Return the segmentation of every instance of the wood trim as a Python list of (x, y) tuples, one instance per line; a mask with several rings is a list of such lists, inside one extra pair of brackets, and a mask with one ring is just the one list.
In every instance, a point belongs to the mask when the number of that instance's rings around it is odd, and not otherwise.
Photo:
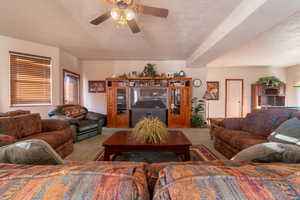
[(78, 95), (78, 104), (80, 104), (81, 98), (81, 78), (80, 74), (64, 69), (63, 70), (63, 79), (62, 77), (63, 85), (63, 104), (65, 104), (65, 80), (64, 82), (65, 74), (67, 73), (72, 74), (79, 77), (79, 81), (78, 92), (79, 97)]
[(244, 110), (243, 112), (244, 106), (244, 79), (225, 79), (225, 118), (227, 118), (227, 107), (228, 101), (227, 103), (228, 92), (227, 85), (228, 87), (228, 82), (231, 81), (241, 81), (242, 83), (242, 98), (241, 107), (242, 107), (241, 111), (241, 115), (243, 118)]
[(14, 54), (18, 56), (30, 57), (42, 59), (51, 60), (52, 58), (51, 57), (41, 56), (30, 54), (18, 52), (13, 51), (9, 51), (9, 54)]

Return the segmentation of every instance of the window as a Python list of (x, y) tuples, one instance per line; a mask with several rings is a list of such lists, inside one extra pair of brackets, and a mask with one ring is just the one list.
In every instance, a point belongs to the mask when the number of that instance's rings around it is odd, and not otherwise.
[(80, 75), (66, 70), (63, 71), (64, 80), (64, 84), (63, 82), (64, 88), (64, 104), (79, 104), (80, 94), (79, 96), (80, 90), (79, 92), (80, 84)]
[(10, 71), (11, 85), (11, 106), (42, 105), (51, 105), (51, 58), (18, 53), (14, 52), (10, 52), (10, 57), (11, 67)]

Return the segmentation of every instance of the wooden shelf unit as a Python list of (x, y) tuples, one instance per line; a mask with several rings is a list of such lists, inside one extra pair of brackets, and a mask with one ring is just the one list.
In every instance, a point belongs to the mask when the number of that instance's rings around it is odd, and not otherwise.
[(286, 97), (286, 86), (285, 84), (281, 84), (277, 87), (269, 87), (264, 85), (258, 84), (252, 84), (251, 90), (252, 96), (251, 109), (253, 110), (258, 109), (263, 107), (278, 106), (285, 106)]
[(130, 78), (126, 79), (120, 78), (106, 78), (107, 92), (107, 112), (108, 128), (130, 128), (130, 104), (129, 93), (131, 87), (148, 87), (159, 88), (163, 87), (168, 89), (168, 102), (167, 100), (168, 118), (167, 116), (168, 127), (173, 128), (189, 128), (191, 125), (191, 118), (192, 84), (192, 78), (181, 78), (145, 77), (138, 78)]

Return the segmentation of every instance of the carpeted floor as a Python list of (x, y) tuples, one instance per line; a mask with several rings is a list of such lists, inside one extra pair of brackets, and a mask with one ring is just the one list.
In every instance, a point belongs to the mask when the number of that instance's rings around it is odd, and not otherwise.
[[(121, 130), (125, 130), (123, 129), (114, 129), (104, 128), (103, 130), (103, 134), (75, 143), (74, 148), (74, 152), (66, 158), (66, 160), (83, 161), (91, 161), (95, 158), (97, 153), (102, 147), (102, 143), (111, 135), (115, 132)], [(175, 130), (180, 130), (189, 138), (193, 145), (202, 144), (204, 145), (212, 151), (218, 158), (222, 160), (226, 159), (226, 158), (216, 151), (213, 147), (213, 143), (210, 139), (209, 133), (209, 129), (177, 129)]]

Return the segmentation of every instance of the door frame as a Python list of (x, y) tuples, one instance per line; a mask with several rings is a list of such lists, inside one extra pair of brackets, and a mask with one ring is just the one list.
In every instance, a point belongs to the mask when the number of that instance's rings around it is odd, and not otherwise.
[(231, 81), (240, 81), (242, 84), (242, 95), (241, 108), (242, 106), (241, 113), (241, 117), (243, 117), (244, 111), (243, 112), (244, 104), (244, 79), (225, 79), (225, 118), (227, 118), (227, 109), (228, 99), (227, 101), (228, 93), (228, 82)]
[(78, 88), (78, 104), (82, 103), (81, 102), (81, 78), (80, 74), (64, 69), (63, 70), (63, 75), (62, 79), (63, 83), (63, 99), (62, 101), (64, 105), (65, 103), (65, 79), (64, 81), (66, 74), (73, 74), (73, 75), (78, 77), (79, 82), (78, 85), (79, 83)]

